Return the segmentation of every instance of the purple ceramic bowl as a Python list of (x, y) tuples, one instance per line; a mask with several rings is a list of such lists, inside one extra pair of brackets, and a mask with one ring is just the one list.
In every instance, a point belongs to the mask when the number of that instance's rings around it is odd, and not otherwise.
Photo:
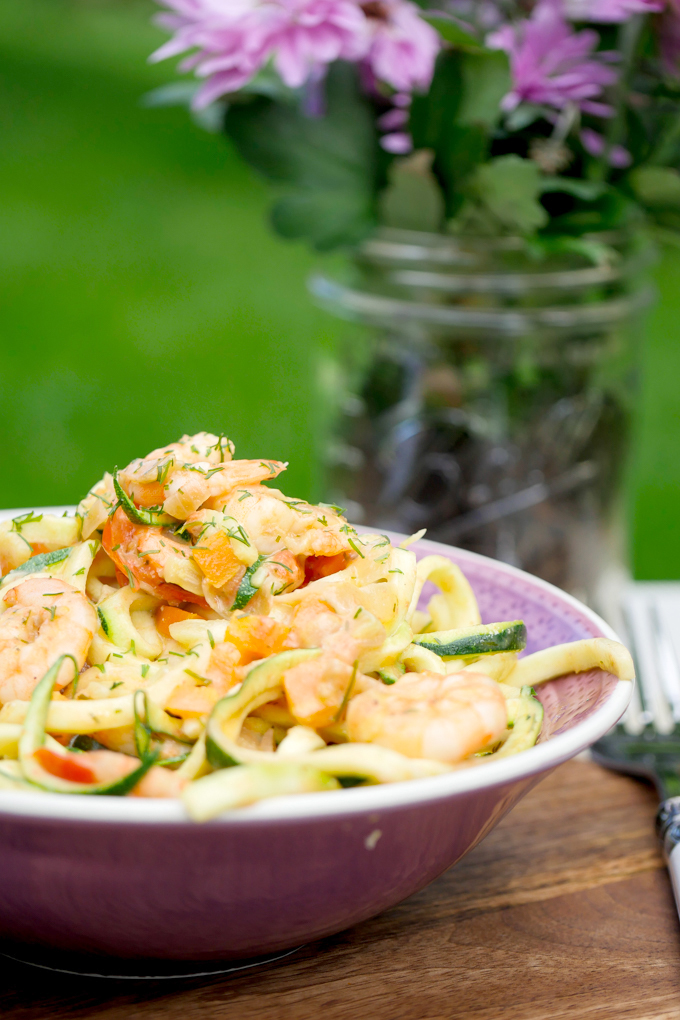
[[(632, 684), (598, 670), (553, 681), (540, 690), (546, 718), (540, 743), (518, 755), (447, 775), (394, 784), (267, 800), (206, 824), (189, 823), (178, 801), (0, 792), (0, 937), (90, 953), (182, 960), (242, 959), (272, 953), (335, 933), (383, 911), (425, 886), (472, 849), (540, 778), (593, 743), (621, 718), (630, 698)], [(432, 553), (445, 555), (461, 566), (476, 592), (484, 621), (522, 618), (527, 624), (530, 651), (589, 636), (616, 636), (594, 613), (553, 586), (509, 566), (433, 542), (421, 541), (413, 548), (418, 557)]]

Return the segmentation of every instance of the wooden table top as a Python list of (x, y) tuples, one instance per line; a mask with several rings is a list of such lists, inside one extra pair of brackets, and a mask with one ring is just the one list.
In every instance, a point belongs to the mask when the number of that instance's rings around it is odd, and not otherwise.
[(4, 960), (0, 961), (0, 1015), (3, 1020), (200, 1020), (365, 1020), (445, 1020), (466, 1017), (489, 1020), (680, 1020), (680, 933), (672, 893), (654, 833), (655, 795), (649, 787), (584, 761), (573, 761), (557, 770), (526, 797), (479, 847), (425, 890), (373, 920), (306, 947), (286, 960), (231, 976), (173, 982), (121, 982), (65, 977)]

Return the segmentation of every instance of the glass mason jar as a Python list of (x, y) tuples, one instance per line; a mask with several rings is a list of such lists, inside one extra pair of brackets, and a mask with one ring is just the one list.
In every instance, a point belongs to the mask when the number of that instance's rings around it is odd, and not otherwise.
[(354, 253), (349, 281), (318, 274), (309, 282), (312, 293), (330, 312), (372, 329), (348, 331), (331, 376), (332, 425), (326, 449), (327, 491), (354, 522), (409, 533), (427, 528), (427, 536), (509, 562), (540, 576), (592, 603), (597, 583), (608, 566), (623, 562), (621, 483), (635, 395), (636, 340), (640, 334), (640, 313), (652, 297), (643, 271), (651, 249), (640, 236), (597, 235), (613, 256), (598, 264), (576, 251), (536, 259), (521, 238), (472, 239), (383, 228)]

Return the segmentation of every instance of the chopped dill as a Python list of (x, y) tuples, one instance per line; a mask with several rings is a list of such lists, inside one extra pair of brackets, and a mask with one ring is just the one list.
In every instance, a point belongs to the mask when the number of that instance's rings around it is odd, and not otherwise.
[(293, 572), (292, 568), (278, 561), (271, 561), (270, 559), (270, 563), (272, 563), (281, 567), (285, 570), (292, 574)]
[(284, 500), (285, 505), (299, 513), (304, 514), (312, 514), (313, 510), (306, 510), (300, 509), (300, 505), (309, 505), (303, 500)]
[(207, 633), (210, 645), (213, 650), (215, 647), (215, 643), (214, 638), (210, 630), (208, 630)]
[(239, 502), (244, 500), (245, 499), (253, 496), (253, 494), (247, 491), (243, 490), (239, 490), (243, 493), (238, 499)]
[(322, 508), (331, 510), (337, 514), (343, 516), (346, 512), (346, 510), (334, 504), (322, 502), (319, 502), (317, 505)]
[(24, 524), (37, 523), (43, 520), (43, 514), (37, 515), (30, 511), (24, 515), (20, 515), (12, 519), (12, 526), (10, 530), (19, 533)]
[(358, 547), (354, 540), (348, 537), (348, 543), (352, 548), (361, 558), (365, 558), (365, 556)]
[(246, 533), (241, 524), (236, 530), (229, 530), (227, 534), (229, 538), (240, 542), (248, 547), (251, 547)]
[(190, 676), (197, 682), (199, 686), (207, 686), (212, 684), (212, 680), (201, 676), (193, 671), (185, 668), (184, 672)]
[(398, 568), (394, 568), (389, 570), (388, 569), (388, 573), (399, 573), (403, 575), (403, 571)]
[(141, 667), (141, 674), (144, 679), (147, 676), (150, 666), (149, 664), (143, 664)]
[(118, 687), (123, 685), (123, 681), (115, 681), (115, 682), (111, 684), (109, 689), (112, 690), (116, 689)]
[(342, 716), (350, 697), (355, 683), (358, 666), (358, 658), (354, 663), (351, 677), (339, 708), (333, 719), (333, 722), (338, 722)]
[(157, 483), (164, 484), (167, 478), (168, 473), (170, 468), (174, 463), (174, 458), (170, 458), (170, 459), (166, 461), (164, 465), (158, 465), (157, 474)]
[(323, 525), (325, 527), (329, 526), (327, 520), (325, 516), (321, 517), (317, 518), (317, 521)]

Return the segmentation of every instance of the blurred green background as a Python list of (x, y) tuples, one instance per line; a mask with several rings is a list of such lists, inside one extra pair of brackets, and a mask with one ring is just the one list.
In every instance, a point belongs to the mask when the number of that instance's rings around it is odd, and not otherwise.
[[(145, 59), (166, 35), (151, 25), (152, 0), (4, 0), (0, 7), (0, 106), (2, 122), (0, 165), (0, 507), (74, 502), (105, 469), (187, 432), (224, 429), (236, 441), (238, 454), (291, 460), (286, 490), (301, 496), (321, 495), (315, 467), (319, 406), (315, 383), (317, 362), (342, 328), (310, 304), (303, 285), (313, 259), (303, 248), (277, 241), (264, 222), (268, 190), (240, 163), (223, 138), (200, 130), (183, 109), (144, 109), (139, 98), (155, 86), (175, 79), (174, 62), (150, 67)], [(680, 578), (680, 326), (680, 250), (668, 250), (655, 272), (662, 299), (650, 319), (644, 358), (645, 372), (629, 498), (637, 577)]]

